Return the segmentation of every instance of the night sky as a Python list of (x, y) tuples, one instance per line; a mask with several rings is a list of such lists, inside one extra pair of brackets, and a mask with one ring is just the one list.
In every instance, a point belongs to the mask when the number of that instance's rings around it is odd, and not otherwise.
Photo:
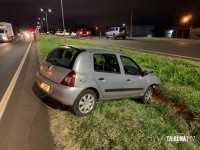
[[(64, 11), (65, 19), (65, 23), (67, 28), (75, 26), (75, 25), (84, 24), (95, 27), (120, 26), (124, 23), (129, 26), (130, 22), (130, 15), (131, 9), (133, 12), (133, 25), (156, 25), (179, 26), (181, 17), (182, 16), (188, 14), (192, 14), (193, 17), (190, 25), (200, 27), (200, 0), (139, 0), (63, 0)], [(61, 11), (60, 0), (0, 0), (0, 22), (5, 21), (24, 28), (35, 27), (38, 20), (36, 19), (39, 17), (45, 17), (44, 13), (40, 12), (40, 8), (48, 9), (49, 7), (52, 11), (52, 14), (48, 14), (49, 28), (58, 28), (62, 26)]]

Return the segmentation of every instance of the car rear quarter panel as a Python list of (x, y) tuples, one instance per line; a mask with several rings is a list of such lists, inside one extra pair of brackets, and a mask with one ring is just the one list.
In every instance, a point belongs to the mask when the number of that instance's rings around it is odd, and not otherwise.
[(79, 54), (74, 63), (73, 70), (76, 72), (75, 87), (79, 87), (84, 89), (83, 90), (90, 88), (94, 88), (98, 91), (99, 97), (100, 100), (102, 97), (102, 95), (98, 86), (92, 75), (91, 71), (92, 67), (91, 68), (93, 61), (91, 59), (91, 55), (90, 51), (86, 51), (88, 52), (83, 52), (80, 54)]

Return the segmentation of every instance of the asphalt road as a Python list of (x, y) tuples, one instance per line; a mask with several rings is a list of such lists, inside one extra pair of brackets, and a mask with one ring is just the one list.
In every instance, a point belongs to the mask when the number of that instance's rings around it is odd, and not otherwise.
[[(0, 150), (50, 150), (55, 148), (54, 140), (52, 135), (50, 131), (49, 122), (49, 118), (48, 109), (46, 105), (41, 100), (43, 93), (39, 91), (35, 83), (36, 79), (36, 73), (38, 69), (39, 62), (36, 48), (36, 44), (37, 43), (33, 42), (17, 81), (2, 117), (0, 121)], [(1, 93), (1, 99), (5, 92), (21, 61), (31, 41), (25, 42), (19, 42), (5, 43), (0, 43), (0, 64), (1, 62), (0, 68), (1, 74), (0, 72), (1, 79), (0, 77), (1, 87), (0, 85)], [(0, 104), (4, 101), (3, 99)]]
[(93, 38), (81, 38), (82, 40), (86, 40), (90, 42), (102, 44), (107, 45), (119, 46), (128, 48), (135, 49), (143, 51), (147, 51), (151, 52), (168, 54), (172, 56), (173, 55), (179, 56), (180, 57), (184, 57), (187, 59), (191, 58), (192, 59), (200, 61), (200, 42), (191, 42), (193, 41), (187, 42), (189, 41), (184, 42), (180, 41), (167, 41), (141, 40), (123, 40), (119, 39), (115, 40), (111, 38), (110, 39), (91, 37)]
[(7, 43), (0, 43), (0, 79), (0, 100), (1, 100), (9, 84), (21, 61), (26, 50), (28, 46), (29, 42), (19, 42), (13, 41), (15, 42)]

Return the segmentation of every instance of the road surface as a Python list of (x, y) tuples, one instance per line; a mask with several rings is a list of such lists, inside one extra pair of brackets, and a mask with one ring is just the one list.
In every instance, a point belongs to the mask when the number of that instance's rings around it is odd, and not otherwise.
[(122, 39), (113, 40), (111, 37), (110, 39), (93, 37), (91, 38), (80, 38), (89, 42), (102, 44), (106, 45), (119, 46), (133, 49), (137, 49), (143, 51), (156, 52), (154, 53), (167, 54), (173, 56), (173, 55), (176, 56), (183, 57), (187, 59), (193, 59), (199, 61), (200, 61), (200, 42), (191, 42), (193, 41), (188, 42), (178, 41), (168, 41), (142, 40), (120, 40)]
[[(0, 88), (1, 90), (1, 96), (0, 109), (2, 109), (2, 105), (5, 100), (6, 99), (2, 99), (4, 93), (11, 89), (7, 89), (10, 84), (10, 82), (14, 75), (20, 63), (26, 52), (27, 52), (27, 56), (24, 63), (16, 83), (9, 99), (7, 105), (3, 114), (0, 118), (0, 150), (50, 150), (55, 148), (54, 140), (50, 131), (48, 109), (46, 105), (40, 100), (42, 95), (38, 90), (35, 84), (36, 78), (36, 73), (39, 65), (37, 52), (36, 47), (36, 43), (29, 44), (32, 42), (19, 42), (5, 43), (0, 43), (0, 64), (1, 62), (0, 68), (1, 72), (0, 76), (1, 84)], [(28, 48), (30, 44), (30, 50)]]

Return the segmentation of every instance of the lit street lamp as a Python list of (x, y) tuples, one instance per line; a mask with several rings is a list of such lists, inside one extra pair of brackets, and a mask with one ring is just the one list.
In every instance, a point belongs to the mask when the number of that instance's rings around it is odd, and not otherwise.
[[(181, 23), (185, 24), (189, 24), (190, 20), (192, 19), (192, 15), (187, 15), (183, 17), (182, 16)], [(189, 37), (190, 39), (192, 29), (192, 25), (190, 28), (189, 26), (189, 31), (190, 29), (189, 33)], [(183, 34), (182, 32), (182, 36), (183, 38)], [(184, 32), (184, 31), (183, 30), (183, 32)]]
[[(41, 29), (43, 33), (44, 31), (43, 26), (43, 22), (41, 18), (39, 18), (37, 19), (41, 21), (41, 25), (42, 29)], [(45, 18), (42, 19), (45, 20)]]
[(96, 28), (95, 35), (98, 35), (98, 30), (99, 32), (99, 36), (101, 36), (101, 28), (97, 27), (96, 26), (95, 30)]
[(181, 20), (181, 22), (185, 24), (188, 23), (190, 23), (188, 22), (192, 19), (192, 15), (186, 15), (188, 16), (184, 16)]
[(98, 31), (98, 27), (94, 28), (96, 29), (95, 34), (96, 37), (98, 34), (97, 35)]
[(46, 18), (47, 29), (47, 33), (49, 31), (48, 28), (48, 19), (47, 15), (48, 11), (50, 14), (52, 12), (51, 9), (48, 9), (47, 11), (41, 8), (41, 10), (40, 8), (41, 12), (45, 12)]
[(42, 32), (42, 30), (40, 22), (37, 22), (37, 26), (36, 26), (38, 31)]
[(39, 32), (39, 31), (41, 27), (42, 26), (36, 26), (36, 31)]

